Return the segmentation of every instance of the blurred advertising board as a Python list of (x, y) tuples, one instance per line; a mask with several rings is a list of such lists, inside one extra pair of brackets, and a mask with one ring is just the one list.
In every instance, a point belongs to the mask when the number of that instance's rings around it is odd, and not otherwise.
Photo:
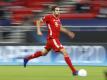
[[(89, 65), (102, 66), (106, 66), (107, 64), (107, 46), (103, 45), (74, 45), (70, 46), (65, 46), (66, 49), (70, 57), (71, 58), (74, 65)], [(19, 46), (15, 45), (17, 46), (0, 46), (0, 65), (23, 65), (23, 58), (28, 55), (32, 54), (37, 51), (40, 50), (41, 50), (45, 47), (43, 46)], [(52, 50), (51, 50), (48, 55), (44, 56), (34, 59), (33, 59), (27, 64), (30, 65), (66, 65), (66, 63), (65, 62), (62, 54), (56, 53)]]

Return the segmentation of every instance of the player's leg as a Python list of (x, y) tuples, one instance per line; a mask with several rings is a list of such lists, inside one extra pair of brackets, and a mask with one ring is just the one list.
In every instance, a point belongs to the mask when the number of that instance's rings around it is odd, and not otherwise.
[(38, 51), (31, 55), (25, 57), (24, 60), (24, 67), (26, 67), (26, 63), (27, 64), (29, 60), (40, 57), (41, 56), (46, 56), (44, 55), (48, 54), (49, 50), (45, 49), (41, 50), (43, 51)]
[(72, 64), (72, 63), (65, 49), (61, 43), (60, 43), (59, 39), (52, 39), (52, 49), (57, 52), (61, 52), (64, 56), (65, 61), (68, 65), (72, 71), (73, 75), (77, 75), (77, 71), (76, 70)]
[(78, 72), (72, 64), (71, 60), (66, 50), (64, 49), (66, 48), (62, 48), (61, 50), (60, 48), (60, 51), (64, 56), (65, 61), (68, 65), (72, 71), (72, 72), (74, 76), (79, 74), (78, 73)]
[(38, 51), (33, 54), (28, 56), (24, 58), (24, 67), (26, 67), (26, 65), (28, 62), (30, 60), (34, 58), (37, 58), (41, 56), (45, 56), (47, 54), (49, 54), (47, 53), (51, 50), (50, 41), (48, 39), (45, 47), (42, 51)]

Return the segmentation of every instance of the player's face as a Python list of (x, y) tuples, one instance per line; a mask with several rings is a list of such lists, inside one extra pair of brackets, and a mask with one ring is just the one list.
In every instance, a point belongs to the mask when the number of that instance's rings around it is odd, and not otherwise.
[(61, 14), (60, 13), (60, 8), (55, 8), (54, 14), (57, 15)]

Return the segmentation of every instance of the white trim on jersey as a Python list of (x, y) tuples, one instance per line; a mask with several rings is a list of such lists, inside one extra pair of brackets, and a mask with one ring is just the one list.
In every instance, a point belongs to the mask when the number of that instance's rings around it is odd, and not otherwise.
[(63, 45), (59, 45), (62, 47), (63, 47)]
[(57, 43), (55, 39), (53, 39), (54, 44), (58, 49), (60, 47)]

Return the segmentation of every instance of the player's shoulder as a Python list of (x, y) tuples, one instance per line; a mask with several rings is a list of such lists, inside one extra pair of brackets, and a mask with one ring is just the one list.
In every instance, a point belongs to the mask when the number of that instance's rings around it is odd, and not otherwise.
[(53, 17), (52, 16), (51, 14), (48, 14), (44, 16), (43, 19), (45, 19), (49, 20)]
[(51, 17), (51, 14), (46, 14), (45, 17)]
[(46, 17), (52, 17), (52, 14), (48, 14), (46, 15), (44, 16)]

